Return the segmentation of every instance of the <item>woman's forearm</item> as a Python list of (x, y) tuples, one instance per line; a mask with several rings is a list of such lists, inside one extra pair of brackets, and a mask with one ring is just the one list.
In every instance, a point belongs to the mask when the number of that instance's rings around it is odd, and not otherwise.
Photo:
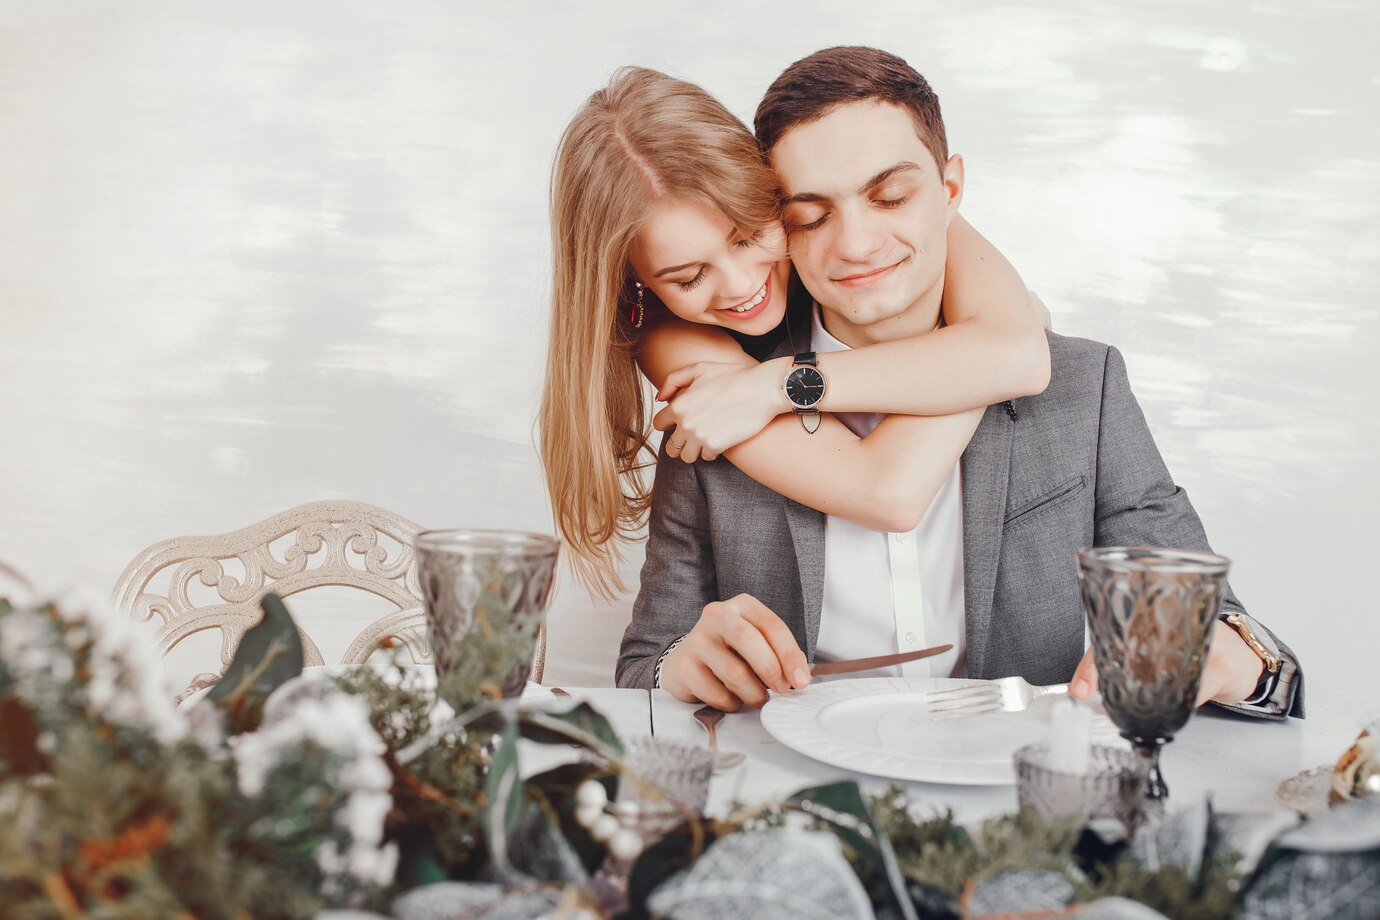
[[(1044, 331), (1036, 324), (995, 324), (976, 320), (938, 329), (926, 335), (819, 355), (817, 360), (828, 386), (820, 407), (835, 412), (860, 411), (922, 415), (950, 414), (1042, 392), (1049, 381), (1049, 353)], [(782, 378), (790, 361), (784, 360)]]
[(927, 418), (899, 414), (885, 419), (869, 436), (861, 439), (830, 414), (825, 416), (817, 432), (807, 433), (795, 417), (779, 417), (755, 436), (725, 452), (725, 457), (752, 479), (801, 504), (878, 531), (905, 532), (916, 527), (963, 452), (983, 414), (976, 410), (965, 413)]
[[(955, 215), (949, 227), (942, 307), (943, 325), (926, 334), (818, 356), (828, 386), (820, 408), (830, 411), (859, 411), (932, 415), (963, 411), (1042, 392), (1049, 382), (1049, 352), (1040, 309), (1035, 308), (1021, 276), (1002, 254), (960, 215)], [(789, 358), (776, 370), (784, 377)]]

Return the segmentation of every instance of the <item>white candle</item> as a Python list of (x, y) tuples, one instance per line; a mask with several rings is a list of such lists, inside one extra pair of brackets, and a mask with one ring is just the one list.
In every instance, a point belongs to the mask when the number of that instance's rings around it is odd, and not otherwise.
[(1059, 699), (1054, 702), (1051, 713), (1049, 745), (1050, 749), (1049, 768), (1054, 771), (1080, 776), (1088, 774), (1090, 761), (1091, 708), (1069, 699)]

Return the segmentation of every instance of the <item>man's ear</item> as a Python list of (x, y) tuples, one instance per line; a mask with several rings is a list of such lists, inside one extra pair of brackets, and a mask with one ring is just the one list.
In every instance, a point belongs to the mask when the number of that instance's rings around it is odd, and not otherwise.
[(961, 154), (955, 154), (950, 156), (945, 165), (943, 181), (948, 197), (946, 208), (948, 218), (951, 219), (957, 212), (962, 200), (965, 178), (964, 162)]

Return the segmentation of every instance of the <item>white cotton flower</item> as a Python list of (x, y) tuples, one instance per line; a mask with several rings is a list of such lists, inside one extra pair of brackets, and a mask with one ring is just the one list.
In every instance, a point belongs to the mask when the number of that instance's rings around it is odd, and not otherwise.
[(0, 621), (0, 659), (8, 671), (18, 679), (45, 672), (54, 658), (50, 650), (52, 638), (52, 624), (44, 614), (32, 609), (20, 609), (12, 612)]
[(430, 722), (433, 727), (443, 727), (456, 718), (457, 714), (451, 705), (445, 700), (437, 697), (430, 711)]
[(76, 632), (91, 641), (90, 674), (86, 688), (86, 695), (94, 711), (116, 724), (147, 725), (162, 744), (172, 744), (186, 736), (188, 725), (172, 700), (175, 692), (170, 685), (152, 633), (111, 607), (101, 599), (90, 596), (77, 595), (63, 598), (56, 604), (69, 628), (68, 639), (71, 643)]
[(349, 838), (345, 851), (333, 836), (322, 841), (315, 853), (316, 861), (328, 878), (346, 876), (368, 884), (385, 884), (393, 879), (398, 857), (395, 846), (382, 846), (385, 819), (392, 806), (391, 789), (392, 775), (382, 757), (386, 747), (369, 720), (369, 711), (364, 701), (336, 689), (313, 687), (311, 692), (287, 694), (275, 710), (275, 719), (256, 732), (240, 737), (233, 748), (241, 791), (250, 797), (260, 794), (271, 771), (286, 758), (297, 756), (302, 745), (311, 744), (330, 753), (332, 765), (320, 779), (323, 786), (342, 799), (335, 812), (334, 827)]
[(187, 726), (172, 702), (172, 695), (153, 635), (113, 608), (103, 599), (88, 592), (68, 594), (55, 602), (56, 617), (41, 608), (15, 610), (0, 621), (0, 658), (16, 681), (18, 694), (41, 710), (55, 705), (62, 706), (76, 677), (73, 657), (80, 652), (89, 652), (86, 671), (75, 688), (88, 709), (114, 724), (147, 726), (163, 744), (174, 743), (186, 734)]

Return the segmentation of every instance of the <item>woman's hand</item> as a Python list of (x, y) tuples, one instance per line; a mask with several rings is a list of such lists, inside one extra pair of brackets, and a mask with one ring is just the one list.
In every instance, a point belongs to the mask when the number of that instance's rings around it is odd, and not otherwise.
[(1032, 290), (1027, 290), (1028, 301), (1031, 308), (1036, 314), (1040, 321), (1043, 329), (1046, 331), (1052, 331), (1052, 316), (1049, 310), (1040, 297)]
[(653, 426), (660, 431), (674, 430), (668, 437), (668, 453), (688, 463), (701, 459), (714, 460), (724, 451), (750, 439), (770, 423), (775, 416), (789, 409), (781, 384), (786, 372), (785, 358), (759, 364), (746, 360), (742, 363), (700, 362), (677, 370), (668, 375), (657, 395), (658, 400), (671, 401), (654, 416)]

